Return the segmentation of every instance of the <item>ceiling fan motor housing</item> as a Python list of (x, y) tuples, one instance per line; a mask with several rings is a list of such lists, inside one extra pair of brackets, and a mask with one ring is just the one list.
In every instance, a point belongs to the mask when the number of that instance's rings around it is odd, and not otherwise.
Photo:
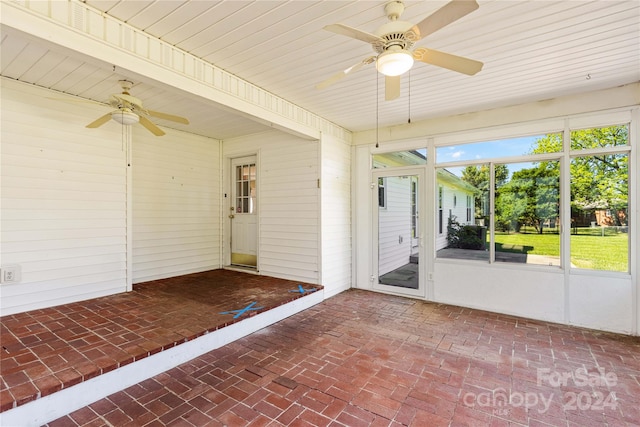
[(372, 42), (373, 49), (379, 54), (387, 50), (392, 47), (398, 47), (407, 50), (413, 46), (416, 41), (406, 35), (413, 32), (409, 31), (413, 26), (412, 23), (405, 21), (392, 21), (382, 25), (373, 33), (382, 39), (373, 43)]

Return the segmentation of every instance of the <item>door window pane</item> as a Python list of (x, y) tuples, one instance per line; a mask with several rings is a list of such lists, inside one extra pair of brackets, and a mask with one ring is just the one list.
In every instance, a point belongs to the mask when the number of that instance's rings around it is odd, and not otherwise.
[(386, 208), (386, 178), (380, 177), (382, 178), (378, 178), (378, 207), (381, 208)]
[(411, 235), (414, 239), (418, 237), (418, 216), (419, 218), (418, 211), (418, 185), (417, 181), (413, 180), (412, 179), (411, 188)]
[(240, 165), (236, 166), (236, 198), (235, 203), (236, 213), (254, 213), (255, 207), (256, 187), (256, 169), (255, 164), (249, 164), (247, 165)]
[(419, 271), (418, 267), (419, 253), (418, 241), (414, 237), (415, 232), (414, 223), (417, 212), (416, 207), (417, 199), (420, 189), (419, 176), (390, 176), (384, 178), (387, 198), (386, 203), (386, 209), (378, 209), (378, 280), (380, 284), (411, 289), (419, 289)]
[(442, 186), (438, 186), (438, 234), (442, 235), (444, 230), (443, 223), (443, 204), (444, 190)]

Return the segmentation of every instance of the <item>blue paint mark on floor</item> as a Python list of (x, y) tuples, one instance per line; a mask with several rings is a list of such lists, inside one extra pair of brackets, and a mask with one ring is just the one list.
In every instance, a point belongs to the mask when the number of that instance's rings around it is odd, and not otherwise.
[(289, 290), (289, 292), (294, 292), (303, 294), (306, 292), (312, 292), (316, 291), (316, 288), (305, 290), (302, 285), (298, 284), (298, 289), (294, 290)]
[(258, 301), (254, 301), (242, 309), (237, 310), (233, 310), (222, 312), (219, 313), (222, 314), (228, 314), (237, 313), (232, 317), (235, 319), (241, 316), (247, 312), (249, 311), (253, 311), (262, 309), (265, 307), (254, 307), (254, 306), (257, 302)]

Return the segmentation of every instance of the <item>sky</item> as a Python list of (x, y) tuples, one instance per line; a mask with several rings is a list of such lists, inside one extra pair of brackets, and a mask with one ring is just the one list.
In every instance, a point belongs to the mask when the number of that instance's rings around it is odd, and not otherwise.
[(459, 161), (485, 159), (495, 159), (503, 157), (518, 156), (528, 154), (532, 150), (533, 142), (542, 136), (527, 136), (529, 137), (514, 138), (494, 141), (457, 145), (456, 146), (442, 147), (437, 148), (437, 163)]
[[(458, 161), (466, 161), (486, 159), (496, 160), (501, 158), (510, 157), (515, 157), (528, 154), (531, 152), (534, 142), (545, 135), (531, 136), (492, 141), (457, 145), (456, 146), (440, 147), (436, 149), (437, 160), (437, 164)], [(509, 163), (508, 168), (510, 174), (522, 169), (531, 167), (532, 163)], [(464, 167), (448, 167), (447, 170), (460, 177)]]

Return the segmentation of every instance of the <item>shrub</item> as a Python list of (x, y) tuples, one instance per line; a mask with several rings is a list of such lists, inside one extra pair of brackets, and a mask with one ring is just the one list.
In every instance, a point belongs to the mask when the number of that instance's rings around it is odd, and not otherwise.
[(483, 231), (483, 227), (471, 225), (462, 225), (455, 220), (455, 216), (448, 219), (447, 234), (447, 239), (448, 247), (452, 248), (473, 249), (479, 250), (481, 249), (485, 249), (485, 243), (483, 239), (484, 234)]

